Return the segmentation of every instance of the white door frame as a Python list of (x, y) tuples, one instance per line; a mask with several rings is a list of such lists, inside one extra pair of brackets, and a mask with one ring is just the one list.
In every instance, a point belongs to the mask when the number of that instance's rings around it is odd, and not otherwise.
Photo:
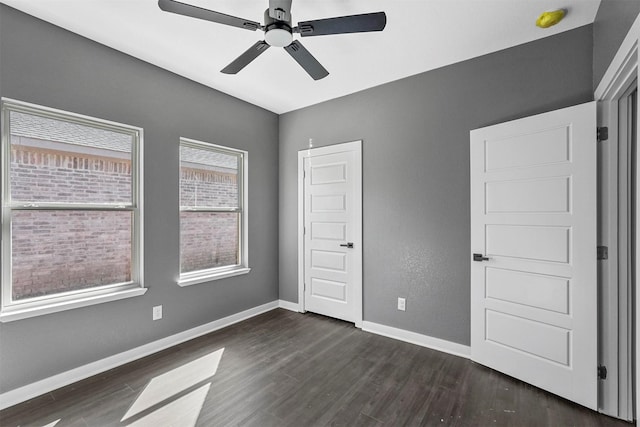
[[(305, 312), (304, 293), (305, 269), (304, 236), (304, 226), (305, 222), (304, 213), (304, 163), (306, 158), (336, 153), (346, 151), (354, 151), (356, 155), (356, 161), (353, 169), (355, 178), (359, 180), (358, 187), (362, 189), (362, 140), (354, 141), (314, 148), (305, 149), (298, 152), (298, 312)], [(355, 281), (353, 292), (354, 298), (354, 311), (355, 326), (362, 329), (363, 317), (363, 285), (362, 268), (355, 272), (357, 277)], [(354, 209), (361, 214), (359, 216), (362, 222), (362, 198), (356, 197)], [(356, 227), (354, 240), (358, 242), (362, 242), (362, 227)], [(360, 258), (362, 261), (362, 244), (353, 249), (361, 252)]]
[[(618, 209), (617, 194), (618, 170), (617, 166), (618, 154), (617, 148), (618, 136), (618, 101), (632, 82), (638, 78), (638, 47), (640, 39), (640, 15), (632, 26), (594, 93), (594, 97), (598, 104), (599, 126), (607, 126), (609, 130), (609, 142), (598, 148), (603, 160), (602, 178), (606, 184), (600, 188), (602, 198), (610, 200), (600, 212), (602, 228), (599, 237), (599, 244), (609, 246), (610, 257), (608, 261), (600, 262), (602, 286), (601, 328), (605, 341), (601, 343), (602, 361), (616, 376), (618, 371), (618, 341), (606, 343), (606, 336), (627, 336), (626, 324), (618, 326), (618, 307), (617, 250), (612, 251), (617, 245), (617, 229)], [(601, 385), (600, 411), (618, 417), (618, 382), (604, 380)], [(635, 419), (639, 418), (637, 413), (640, 409), (640, 351), (636, 351), (636, 387), (635, 391), (636, 407)], [(636, 243), (635, 278), (640, 277), (640, 233), (637, 228), (635, 239)], [(640, 342), (640, 316), (636, 315), (635, 336), (636, 347)], [(638, 174), (636, 185), (636, 200), (640, 200), (640, 174)], [(635, 310), (637, 315), (640, 305), (640, 292), (636, 292)], [(640, 209), (636, 210), (636, 224), (640, 224)], [(635, 163), (640, 165), (640, 150)]]

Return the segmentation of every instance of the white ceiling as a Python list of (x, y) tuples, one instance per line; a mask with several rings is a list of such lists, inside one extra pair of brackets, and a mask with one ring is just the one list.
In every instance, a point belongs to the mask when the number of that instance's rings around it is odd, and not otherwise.
[[(383, 32), (309, 37), (300, 40), (331, 74), (316, 82), (281, 48), (271, 48), (236, 75), (221, 74), (220, 70), (265, 35), (262, 31), (254, 32), (164, 12), (157, 7), (157, 0), (0, 0), (6, 4), (34, 16), (228, 94), (280, 114), (450, 64), (569, 30), (593, 22), (601, 0), (293, 0), (292, 13), (294, 24), (300, 21), (371, 12), (384, 11), (387, 15), (387, 26)], [(187, 3), (263, 23), (263, 15), (269, 0), (179, 0)], [(544, 30), (533, 25), (541, 11), (568, 8), (567, 17), (557, 26)]]

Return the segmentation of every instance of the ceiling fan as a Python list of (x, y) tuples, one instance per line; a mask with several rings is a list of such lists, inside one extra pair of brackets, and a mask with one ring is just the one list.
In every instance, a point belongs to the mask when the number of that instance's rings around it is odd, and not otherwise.
[(159, 0), (158, 4), (161, 10), (177, 14), (254, 31), (259, 29), (265, 32), (265, 40), (257, 42), (220, 72), (228, 74), (236, 74), (263, 53), (271, 46), (278, 47), (283, 47), (315, 81), (326, 77), (329, 73), (298, 40), (293, 40), (293, 34), (298, 33), (303, 37), (338, 34), (379, 31), (384, 30), (386, 23), (386, 16), (384, 12), (370, 13), (298, 22), (298, 26), (292, 26), (290, 13), (292, 0), (269, 0), (269, 7), (264, 14), (264, 26), (257, 22), (229, 15), (173, 0)]

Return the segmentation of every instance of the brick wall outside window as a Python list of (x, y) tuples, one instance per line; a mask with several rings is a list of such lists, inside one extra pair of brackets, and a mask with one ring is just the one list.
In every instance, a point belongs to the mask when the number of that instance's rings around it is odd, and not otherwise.
[[(223, 213), (182, 211), (180, 215), (181, 239), (181, 273), (222, 266), (238, 264), (238, 229), (240, 217), (238, 213)], [(238, 206), (238, 194), (237, 171), (229, 172), (224, 169), (211, 168), (203, 169), (182, 166), (181, 171), (180, 190), (181, 206), (233, 207)]]
[[(15, 211), (12, 223), (12, 279), (13, 297), (15, 300), (106, 284), (125, 282), (131, 280), (131, 215), (127, 212), (89, 211), (72, 211)], [(131, 166), (129, 160), (111, 156), (109, 150), (95, 150), (89, 154), (34, 147), (33, 141), (20, 141), (21, 136), (12, 136), (11, 165), (11, 185), (12, 199), (27, 202), (49, 201), (68, 202), (127, 202), (131, 192)], [(217, 214), (213, 221), (204, 214), (183, 212), (181, 216), (182, 237), (181, 246), (182, 272), (200, 269), (204, 266), (236, 264), (237, 260), (237, 214)], [(182, 181), (181, 197), (194, 197), (198, 181), (216, 182), (216, 192), (199, 192), (198, 196), (222, 207), (238, 198), (234, 174), (211, 170), (192, 169), (185, 172), (190, 178)], [(166, 209), (177, 209), (176, 201), (166, 200)]]
[(184, 211), (180, 213), (181, 235), (181, 272), (185, 273), (204, 269), (238, 264), (238, 225), (239, 213), (224, 213), (192, 212)]

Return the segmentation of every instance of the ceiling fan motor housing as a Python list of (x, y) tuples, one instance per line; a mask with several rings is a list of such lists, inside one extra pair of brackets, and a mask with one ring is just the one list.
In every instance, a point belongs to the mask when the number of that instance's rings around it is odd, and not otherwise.
[(278, 20), (273, 18), (269, 15), (269, 9), (267, 9), (264, 14), (265, 30), (265, 40), (270, 46), (279, 47), (284, 47), (290, 45), (293, 39), (290, 13), (289, 16), (289, 20), (287, 21)]

